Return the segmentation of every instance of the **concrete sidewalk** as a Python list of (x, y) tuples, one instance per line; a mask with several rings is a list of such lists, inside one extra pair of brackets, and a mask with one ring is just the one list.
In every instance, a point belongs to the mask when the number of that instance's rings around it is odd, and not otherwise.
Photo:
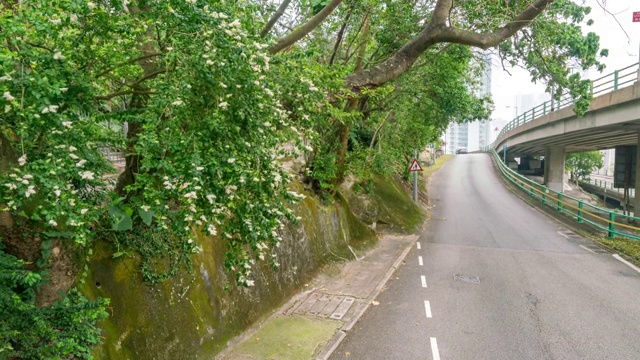
[(376, 306), (375, 299), (417, 240), (418, 235), (403, 236), (385, 235), (379, 240), (377, 245), (364, 254), (358, 254), (358, 259), (344, 263), (328, 265), (322, 272), (305, 286), (309, 289), (292, 297), (288, 302), (265, 321), (255, 326), (240, 337), (229, 348), (218, 355), (215, 359), (232, 360), (252, 360), (275, 359), (283, 360), (320, 359), (327, 359), (370, 305)]

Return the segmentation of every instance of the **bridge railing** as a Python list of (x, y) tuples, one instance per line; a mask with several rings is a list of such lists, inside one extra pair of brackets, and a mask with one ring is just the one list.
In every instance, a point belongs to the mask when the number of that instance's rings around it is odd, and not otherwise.
[[(502, 128), (495, 141), (489, 146), (494, 149), (498, 139), (507, 132), (539, 117), (554, 111), (574, 105), (575, 100), (568, 91), (562, 94), (559, 100), (553, 99), (544, 102), (522, 113)], [(635, 63), (622, 69), (620, 69), (592, 81), (591, 86), (591, 92), (594, 97), (629, 86), (635, 82), (637, 78), (637, 72), (639, 63)]]
[[(588, 180), (580, 181), (581, 183), (585, 183), (594, 185), (594, 186), (613, 191), (623, 195), (624, 192), (624, 188), (616, 188), (614, 187), (614, 183), (606, 180), (598, 179), (590, 179)], [(634, 197), (635, 195), (635, 189), (629, 189), (629, 196)]]
[(492, 149), (488, 151), (493, 157), (499, 168), (504, 178), (523, 190), (528, 193), (530, 198), (538, 200), (545, 206), (553, 208), (559, 213), (565, 214), (575, 219), (578, 223), (589, 225), (597, 230), (605, 232), (609, 238), (613, 238), (617, 236), (628, 238), (635, 240), (640, 240), (640, 227), (633, 226), (629, 223), (640, 223), (640, 217), (635, 217), (623, 214), (593, 205), (581, 199), (574, 198), (563, 193), (552, 190), (526, 177), (507, 167), (501, 160), (495, 150)]

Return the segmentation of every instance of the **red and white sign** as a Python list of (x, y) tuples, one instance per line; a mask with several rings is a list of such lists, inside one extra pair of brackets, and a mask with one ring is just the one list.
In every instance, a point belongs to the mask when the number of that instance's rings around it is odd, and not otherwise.
[(423, 171), (423, 170), (417, 160), (418, 159), (414, 159), (410, 167), (409, 166), (409, 171), (412, 172)]
[(640, 11), (638, 12), (633, 12), (633, 22), (640, 22)]

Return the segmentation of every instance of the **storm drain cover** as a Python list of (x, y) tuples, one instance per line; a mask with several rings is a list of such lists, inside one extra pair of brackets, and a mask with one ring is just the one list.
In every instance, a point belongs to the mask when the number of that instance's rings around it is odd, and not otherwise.
[(354, 303), (355, 298), (347, 296), (327, 294), (314, 293), (298, 306), (293, 312), (294, 314), (314, 316), (333, 319), (337, 320), (341, 320)]
[(466, 283), (480, 283), (480, 279), (478, 276), (462, 274), (455, 274), (454, 279), (456, 281), (458, 281)]

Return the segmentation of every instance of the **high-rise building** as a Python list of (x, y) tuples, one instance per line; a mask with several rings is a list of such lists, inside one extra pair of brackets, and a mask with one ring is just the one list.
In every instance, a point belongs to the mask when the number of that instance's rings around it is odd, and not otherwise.
[[(481, 97), (489, 95), (490, 96), (492, 92), (491, 90), (492, 86), (492, 57), (491, 53), (487, 52), (483, 54), (484, 67), (483, 65), (482, 85), (478, 95)], [(487, 121), (481, 121), (479, 124), (479, 133), (478, 144), (480, 149), (487, 145), (491, 143), (491, 123), (488, 119)]]
[(462, 147), (469, 148), (469, 124), (467, 123), (457, 124), (459, 123), (451, 123), (447, 129), (445, 135), (446, 149), (446, 153), (455, 154), (456, 150)]

